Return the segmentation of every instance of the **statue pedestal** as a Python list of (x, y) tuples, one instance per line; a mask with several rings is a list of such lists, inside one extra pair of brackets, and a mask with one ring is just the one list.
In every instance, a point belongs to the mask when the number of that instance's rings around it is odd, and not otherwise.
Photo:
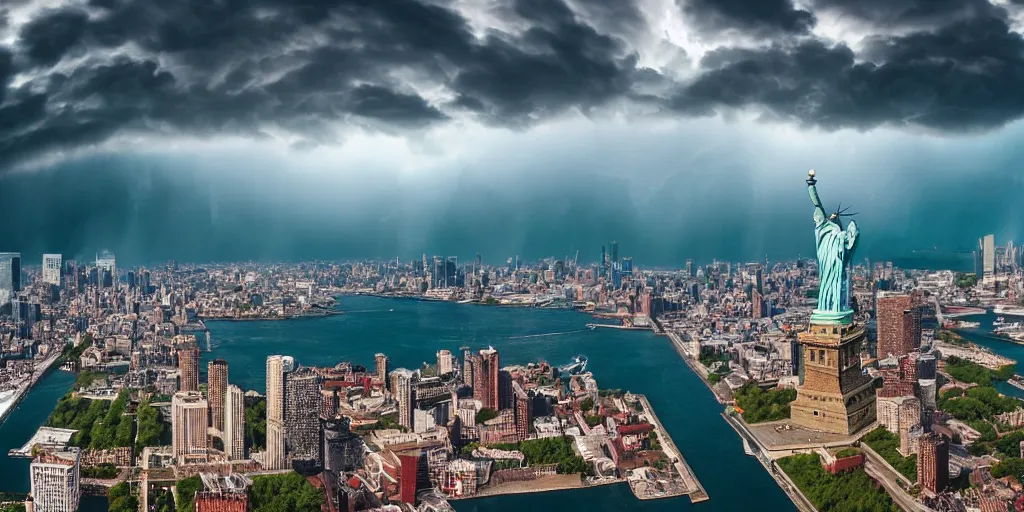
[(844, 325), (842, 326), (853, 324), (853, 310), (838, 311), (825, 311), (814, 309), (810, 318), (810, 323), (816, 325), (833, 325), (837, 326)]
[[(791, 421), (809, 429), (845, 435), (853, 434), (876, 420), (875, 395), (872, 379), (863, 374), (859, 360), (860, 348), (866, 337), (866, 330), (860, 324), (819, 323), (813, 320), (808, 330), (797, 335), (802, 348), (801, 362), (803, 377), (796, 400), (790, 404)], [(841, 320), (837, 315), (834, 321)]]

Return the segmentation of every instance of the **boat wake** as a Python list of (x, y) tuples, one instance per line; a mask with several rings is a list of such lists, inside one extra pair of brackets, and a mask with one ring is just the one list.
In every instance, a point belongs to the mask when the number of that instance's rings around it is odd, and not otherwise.
[(523, 339), (554, 336), (564, 335), (577, 333), (586, 331), (589, 329), (579, 329), (571, 331), (558, 332), (535, 334), (515, 336), (511, 336), (507, 339)]

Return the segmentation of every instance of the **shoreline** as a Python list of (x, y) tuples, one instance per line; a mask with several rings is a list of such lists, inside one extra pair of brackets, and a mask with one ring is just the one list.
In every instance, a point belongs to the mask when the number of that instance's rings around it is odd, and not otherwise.
[[(196, 317), (204, 322), (204, 327), (206, 321), (244, 322), (267, 321), (277, 321), (300, 320), (307, 319), (324, 318), (333, 316), (344, 315), (344, 311), (339, 310), (314, 314), (295, 315), (280, 317), (256, 317), (252, 318), (246, 317), (239, 318), (226, 316), (200, 316)], [(197, 332), (203, 332), (202, 329)]]
[(32, 377), (24, 384), (19, 387), (15, 393), (15, 397), (11, 399), (10, 404), (0, 415), (0, 426), (4, 423), (10, 415), (20, 404), (23, 399), (27, 396), (29, 392), (38, 382), (38, 381), (52, 369), (54, 363), (61, 358), (61, 354), (57, 353), (44, 360), (39, 364), (34, 366)]
[[(687, 492), (680, 493), (688, 496), (692, 505), (710, 499), (706, 491), (685, 459), (682, 453), (675, 444), (667, 430), (660, 421), (646, 396), (642, 394), (634, 394), (638, 397), (644, 408), (643, 416), (648, 416), (655, 428), (662, 446), (662, 451), (670, 452), (674, 459), (673, 464), (687, 488)], [(676, 497), (675, 495), (640, 497), (631, 484), (631, 488), (638, 499), (643, 500)]]

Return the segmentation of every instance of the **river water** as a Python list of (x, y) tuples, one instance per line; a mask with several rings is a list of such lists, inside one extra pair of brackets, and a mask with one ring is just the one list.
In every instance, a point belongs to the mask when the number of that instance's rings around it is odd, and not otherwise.
[[(223, 358), (229, 362), (229, 383), (265, 392), (265, 358), (272, 354), (292, 355), (300, 365), (332, 365), (345, 360), (372, 367), (375, 353), (387, 353), (393, 367), (417, 368), (425, 362), (434, 362), (438, 350), (447, 349), (456, 354), (462, 345), (478, 349), (492, 346), (499, 351), (502, 365), (542, 360), (560, 365), (583, 353), (602, 388), (617, 388), (645, 394), (668, 431), (710, 496), (707, 502), (692, 506), (687, 497), (639, 502), (624, 484), (577, 490), (484, 498), (455, 502), (458, 512), (540, 509), (602, 511), (664, 511), (686, 509), (731, 511), (755, 509), (776, 511), (795, 510), (791, 502), (757, 461), (744, 454), (740, 439), (720, 415), (723, 409), (699, 378), (685, 364), (667, 339), (646, 331), (589, 330), (584, 327), (592, 318), (574, 311), (493, 307), (344, 295), (338, 304), (347, 314), (323, 318), (258, 322), (208, 322), (212, 338), (212, 352), (202, 354), (204, 359)], [(55, 372), (42, 380), (0, 430), (0, 445), (21, 445), (46, 416), (72, 382), (71, 375)], [(27, 461), (10, 461), (0, 454), (0, 474), (13, 474), (15, 478), (0, 480), (0, 490), (27, 491)]]

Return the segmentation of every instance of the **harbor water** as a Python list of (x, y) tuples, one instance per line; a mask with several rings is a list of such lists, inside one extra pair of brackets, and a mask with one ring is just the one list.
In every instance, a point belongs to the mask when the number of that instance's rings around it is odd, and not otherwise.
[[(684, 509), (727, 511), (759, 509), (777, 511), (796, 509), (756, 459), (744, 454), (742, 441), (720, 415), (722, 408), (699, 378), (688, 368), (667, 339), (649, 332), (586, 328), (591, 316), (568, 310), (499, 307), (359, 296), (342, 296), (338, 304), (347, 314), (321, 318), (262, 322), (208, 321), (212, 337), (212, 351), (203, 353), (201, 368), (205, 373), (205, 361), (221, 357), (229, 362), (229, 382), (245, 389), (265, 390), (265, 358), (272, 354), (292, 355), (300, 365), (332, 365), (344, 360), (372, 368), (376, 352), (389, 356), (391, 368), (416, 368), (435, 361), (437, 350), (447, 349), (455, 353), (464, 345), (476, 350), (492, 346), (499, 351), (502, 366), (542, 360), (563, 365), (578, 353), (589, 357), (588, 365), (602, 388), (628, 390), (647, 395), (658, 416), (711, 498), (693, 506), (685, 496), (666, 500), (638, 501), (625, 484), (585, 489), (471, 499), (454, 503), (458, 512), (538, 509), (602, 511), (674, 511)], [(37, 385), (0, 432), (3, 445), (20, 446), (45, 419), (53, 406), (73, 381), (71, 375), (55, 372)], [(0, 462), (0, 474), (14, 473), (17, 477), (0, 482), (0, 490), (23, 492), (27, 489), (27, 460), (6, 460), (6, 448)]]

